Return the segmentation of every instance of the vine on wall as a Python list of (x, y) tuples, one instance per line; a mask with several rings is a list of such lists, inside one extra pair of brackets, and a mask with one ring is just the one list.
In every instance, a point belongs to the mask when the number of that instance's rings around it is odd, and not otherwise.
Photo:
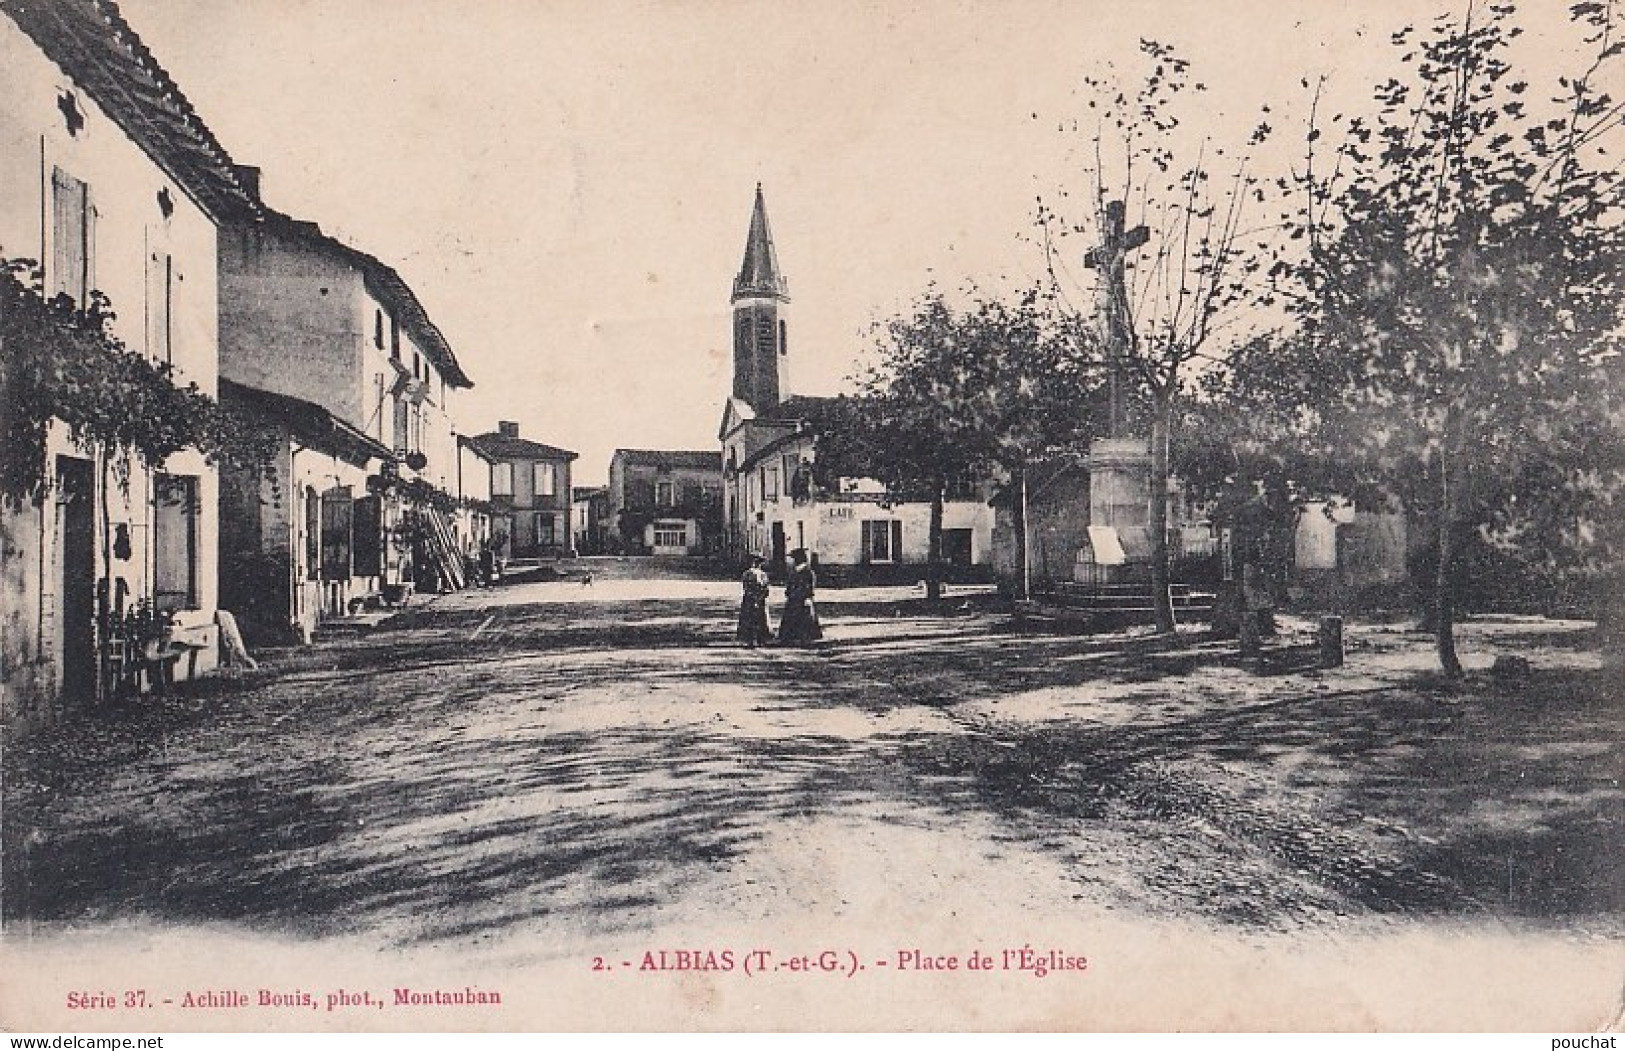
[(44, 444), (52, 420), (60, 421), (73, 443), (102, 457), (122, 489), (127, 491), (132, 460), (152, 469), (180, 450), (196, 447), (211, 462), (227, 461), (264, 472), (273, 459), (269, 439), (228, 412), (194, 383), (182, 387), (174, 381), (172, 368), (127, 347), (112, 330), (116, 315), (107, 296), (94, 291), (82, 310), (67, 295), (45, 296), (40, 268), (32, 259), (0, 259), (0, 497), (13, 504), (43, 499), (50, 482)]

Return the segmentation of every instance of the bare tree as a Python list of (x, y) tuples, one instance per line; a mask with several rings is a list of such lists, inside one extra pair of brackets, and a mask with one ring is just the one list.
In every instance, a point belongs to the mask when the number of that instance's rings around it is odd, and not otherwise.
[[(1248, 151), (1270, 132), (1266, 123), (1259, 123), (1241, 152), (1229, 152), (1209, 135), (1186, 132), (1179, 111), (1207, 88), (1191, 79), (1189, 63), (1165, 44), (1141, 40), (1141, 55), (1151, 68), (1132, 96), (1103, 78), (1085, 77), (1095, 126), (1075, 125), (1093, 152), (1086, 178), (1088, 206), (1080, 218), (1065, 215), (1066, 204), (1039, 203), (1038, 221), (1049, 276), (1057, 302), (1071, 315), (1073, 332), (1097, 331), (1115, 387), (1135, 384), (1150, 406), (1149, 541), (1157, 631), (1173, 632), (1175, 623), (1169, 588), (1168, 505), (1170, 450), (1176, 406), (1199, 359), (1219, 359), (1213, 348), (1261, 267), (1242, 225), (1246, 202), (1257, 194)], [(1068, 249), (1080, 236), (1093, 242), (1081, 261), (1096, 273), (1092, 304), (1075, 293), (1083, 284), (1068, 264)], [(1113, 437), (1126, 425), (1121, 408), (1113, 410)]]

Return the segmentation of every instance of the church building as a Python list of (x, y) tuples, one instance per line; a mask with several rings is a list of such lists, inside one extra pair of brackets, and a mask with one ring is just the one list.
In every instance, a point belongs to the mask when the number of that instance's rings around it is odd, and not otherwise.
[[(778, 262), (761, 188), (758, 184), (741, 268), (733, 283), (733, 384), (720, 421), (726, 552), (738, 562), (756, 553), (768, 558), (770, 569), (782, 569), (788, 553), (802, 547), (815, 556), (823, 579), (838, 583), (850, 580), (912, 582), (923, 578), (929, 558), (930, 504), (918, 501), (893, 502), (883, 486), (869, 479), (839, 479), (824, 487), (814, 480), (818, 441), (833, 419), (833, 398), (792, 393), (790, 382), (789, 290)], [(959, 487), (944, 506), (942, 551), (951, 578), (980, 579), (989, 567), (993, 514), (978, 488)]]

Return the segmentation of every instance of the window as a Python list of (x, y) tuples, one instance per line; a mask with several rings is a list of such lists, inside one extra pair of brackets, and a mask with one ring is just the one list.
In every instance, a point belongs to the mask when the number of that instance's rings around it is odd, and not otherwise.
[(149, 254), (147, 273), (147, 317), (148, 355), (155, 360), (173, 364), (171, 311), (174, 278), (172, 255), (159, 249)]
[(504, 462), (492, 464), (491, 492), (493, 496), (513, 496), (513, 471), (512, 464)]
[(93, 258), (94, 254), (94, 215), (88, 185), (57, 168), (53, 168), (52, 183), (53, 233), (52, 250), (52, 286), (54, 293), (69, 295), (80, 308), (86, 306), (88, 293), (94, 286)]
[(653, 546), (657, 548), (687, 548), (687, 539), (686, 524), (679, 522), (658, 522), (654, 524)]
[(655, 483), (655, 501), (657, 506), (664, 507), (670, 507), (675, 506), (675, 487), (673, 482), (669, 480), (660, 480)]
[(535, 517), (535, 525), (536, 543), (542, 547), (551, 547), (557, 544), (557, 528), (555, 516), (543, 514)]
[(154, 478), (154, 506), (153, 531), (155, 552), (154, 575), (154, 605), (161, 610), (196, 609), (198, 598), (198, 478), (158, 474)]
[(398, 360), (401, 355), (400, 326), (398, 320), (392, 317), (390, 321), (390, 349), (392, 358)]
[(866, 520), (861, 523), (864, 559), (867, 563), (893, 563), (901, 561), (901, 522), (894, 520)]
[(774, 466), (764, 466), (762, 469), (761, 480), (764, 501), (778, 498), (778, 468)]
[(799, 466), (800, 461), (798, 456), (791, 454), (786, 454), (781, 457), (783, 474), (783, 478), (787, 480), (793, 479)]
[(535, 462), (533, 466), (533, 473), (534, 493), (539, 496), (554, 496), (556, 491), (556, 483), (555, 464), (543, 462)]
[(385, 346), (384, 327), (384, 316), (381, 309), (375, 309), (374, 330), (374, 340), (376, 348), (383, 349)]

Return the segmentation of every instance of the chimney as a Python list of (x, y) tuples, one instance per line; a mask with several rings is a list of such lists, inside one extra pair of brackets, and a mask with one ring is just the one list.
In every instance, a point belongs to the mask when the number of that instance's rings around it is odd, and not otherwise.
[(499, 421), (499, 431), (502, 437), (515, 438), (519, 437), (519, 423), (512, 421)]
[(242, 165), (234, 165), (234, 171), (237, 179), (251, 198), (261, 200), (261, 168), (256, 166)]

